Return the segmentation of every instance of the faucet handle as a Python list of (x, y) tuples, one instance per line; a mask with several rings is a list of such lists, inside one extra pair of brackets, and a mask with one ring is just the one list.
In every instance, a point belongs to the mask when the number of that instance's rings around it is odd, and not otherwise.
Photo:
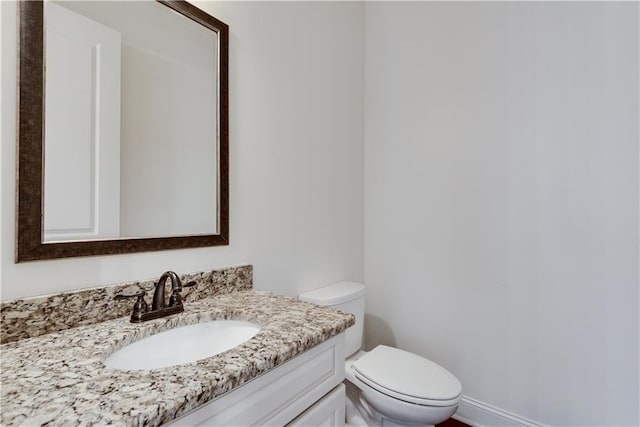
[(139, 322), (143, 313), (147, 312), (148, 307), (144, 298), (146, 292), (143, 290), (140, 291), (132, 294), (119, 294), (114, 297), (114, 300), (122, 300), (137, 297), (137, 299), (134, 304), (131, 316), (131, 321)]
[(139, 290), (141, 291), (131, 294), (119, 294), (114, 297), (114, 300), (122, 300), (130, 298), (139, 297), (145, 297), (143, 296), (147, 293), (143, 290)]
[(169, 307), (171, 307), (182, 304), (182, 299), (180, 295), (179, 294), (184, 287), (192, 287), (198, 284), (194, 281), (190, 281), (190, 282), (183, 284), (179, 287), (174, 288), (170, 297), (169, 303)]

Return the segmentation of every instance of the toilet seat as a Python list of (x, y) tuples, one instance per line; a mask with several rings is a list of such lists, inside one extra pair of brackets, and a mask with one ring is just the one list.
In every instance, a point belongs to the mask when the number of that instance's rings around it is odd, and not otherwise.
[(427, 406), (437, 406), (441, 407), (455, 405), (459, 402), (461, 393), (461, 384), (450, 372), (437, 364), (425, 358), (396, 348), (380, 345), (357, 360), (352, 365), (355, 376), (366, 385), (388, 396), (410, 403)]

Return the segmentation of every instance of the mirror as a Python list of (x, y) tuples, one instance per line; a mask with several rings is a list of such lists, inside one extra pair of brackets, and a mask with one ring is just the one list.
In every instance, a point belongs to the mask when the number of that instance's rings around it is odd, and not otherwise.
[(135, 252), (228, 244), (228, 26), (186, 1), (25, 1), (20, 3), (20, 13), (17, 238), (16, 261)]

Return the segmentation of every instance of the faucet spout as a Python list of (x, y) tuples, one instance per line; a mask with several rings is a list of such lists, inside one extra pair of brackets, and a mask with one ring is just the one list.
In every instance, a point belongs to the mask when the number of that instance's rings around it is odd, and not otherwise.
[(165, 308), (166, 307), (165, 298), (165, 288), (166, 280), (171, 279), (172, 291), (181, 290), (182, 286), (180, 279), (176, 273), (172, 271), (167, 271), (161, 275), (155, 287), (152, 303), (152, 311)]

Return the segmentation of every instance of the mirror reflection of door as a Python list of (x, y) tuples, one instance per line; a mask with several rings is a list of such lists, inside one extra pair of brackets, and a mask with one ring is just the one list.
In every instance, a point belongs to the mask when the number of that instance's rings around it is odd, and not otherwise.
[(217, 106), (217, 34), (156, 1), (123, 2), (113, 1), (48, 1), (45, 6), (46, 48), (45, 160), (44, 207), (44, 242), (212, 234), (218, 233), (217, 178), (218, 135)]
[(101, 24), (50, 2), (47, 6), (46, 47), (47, 80), (45, 100), (46, 122), (45, 166), (44, 229), (44, 240), (75, 240), (119, 237), (120, 229), (120, 99), (121, 38), (119, 33)]

